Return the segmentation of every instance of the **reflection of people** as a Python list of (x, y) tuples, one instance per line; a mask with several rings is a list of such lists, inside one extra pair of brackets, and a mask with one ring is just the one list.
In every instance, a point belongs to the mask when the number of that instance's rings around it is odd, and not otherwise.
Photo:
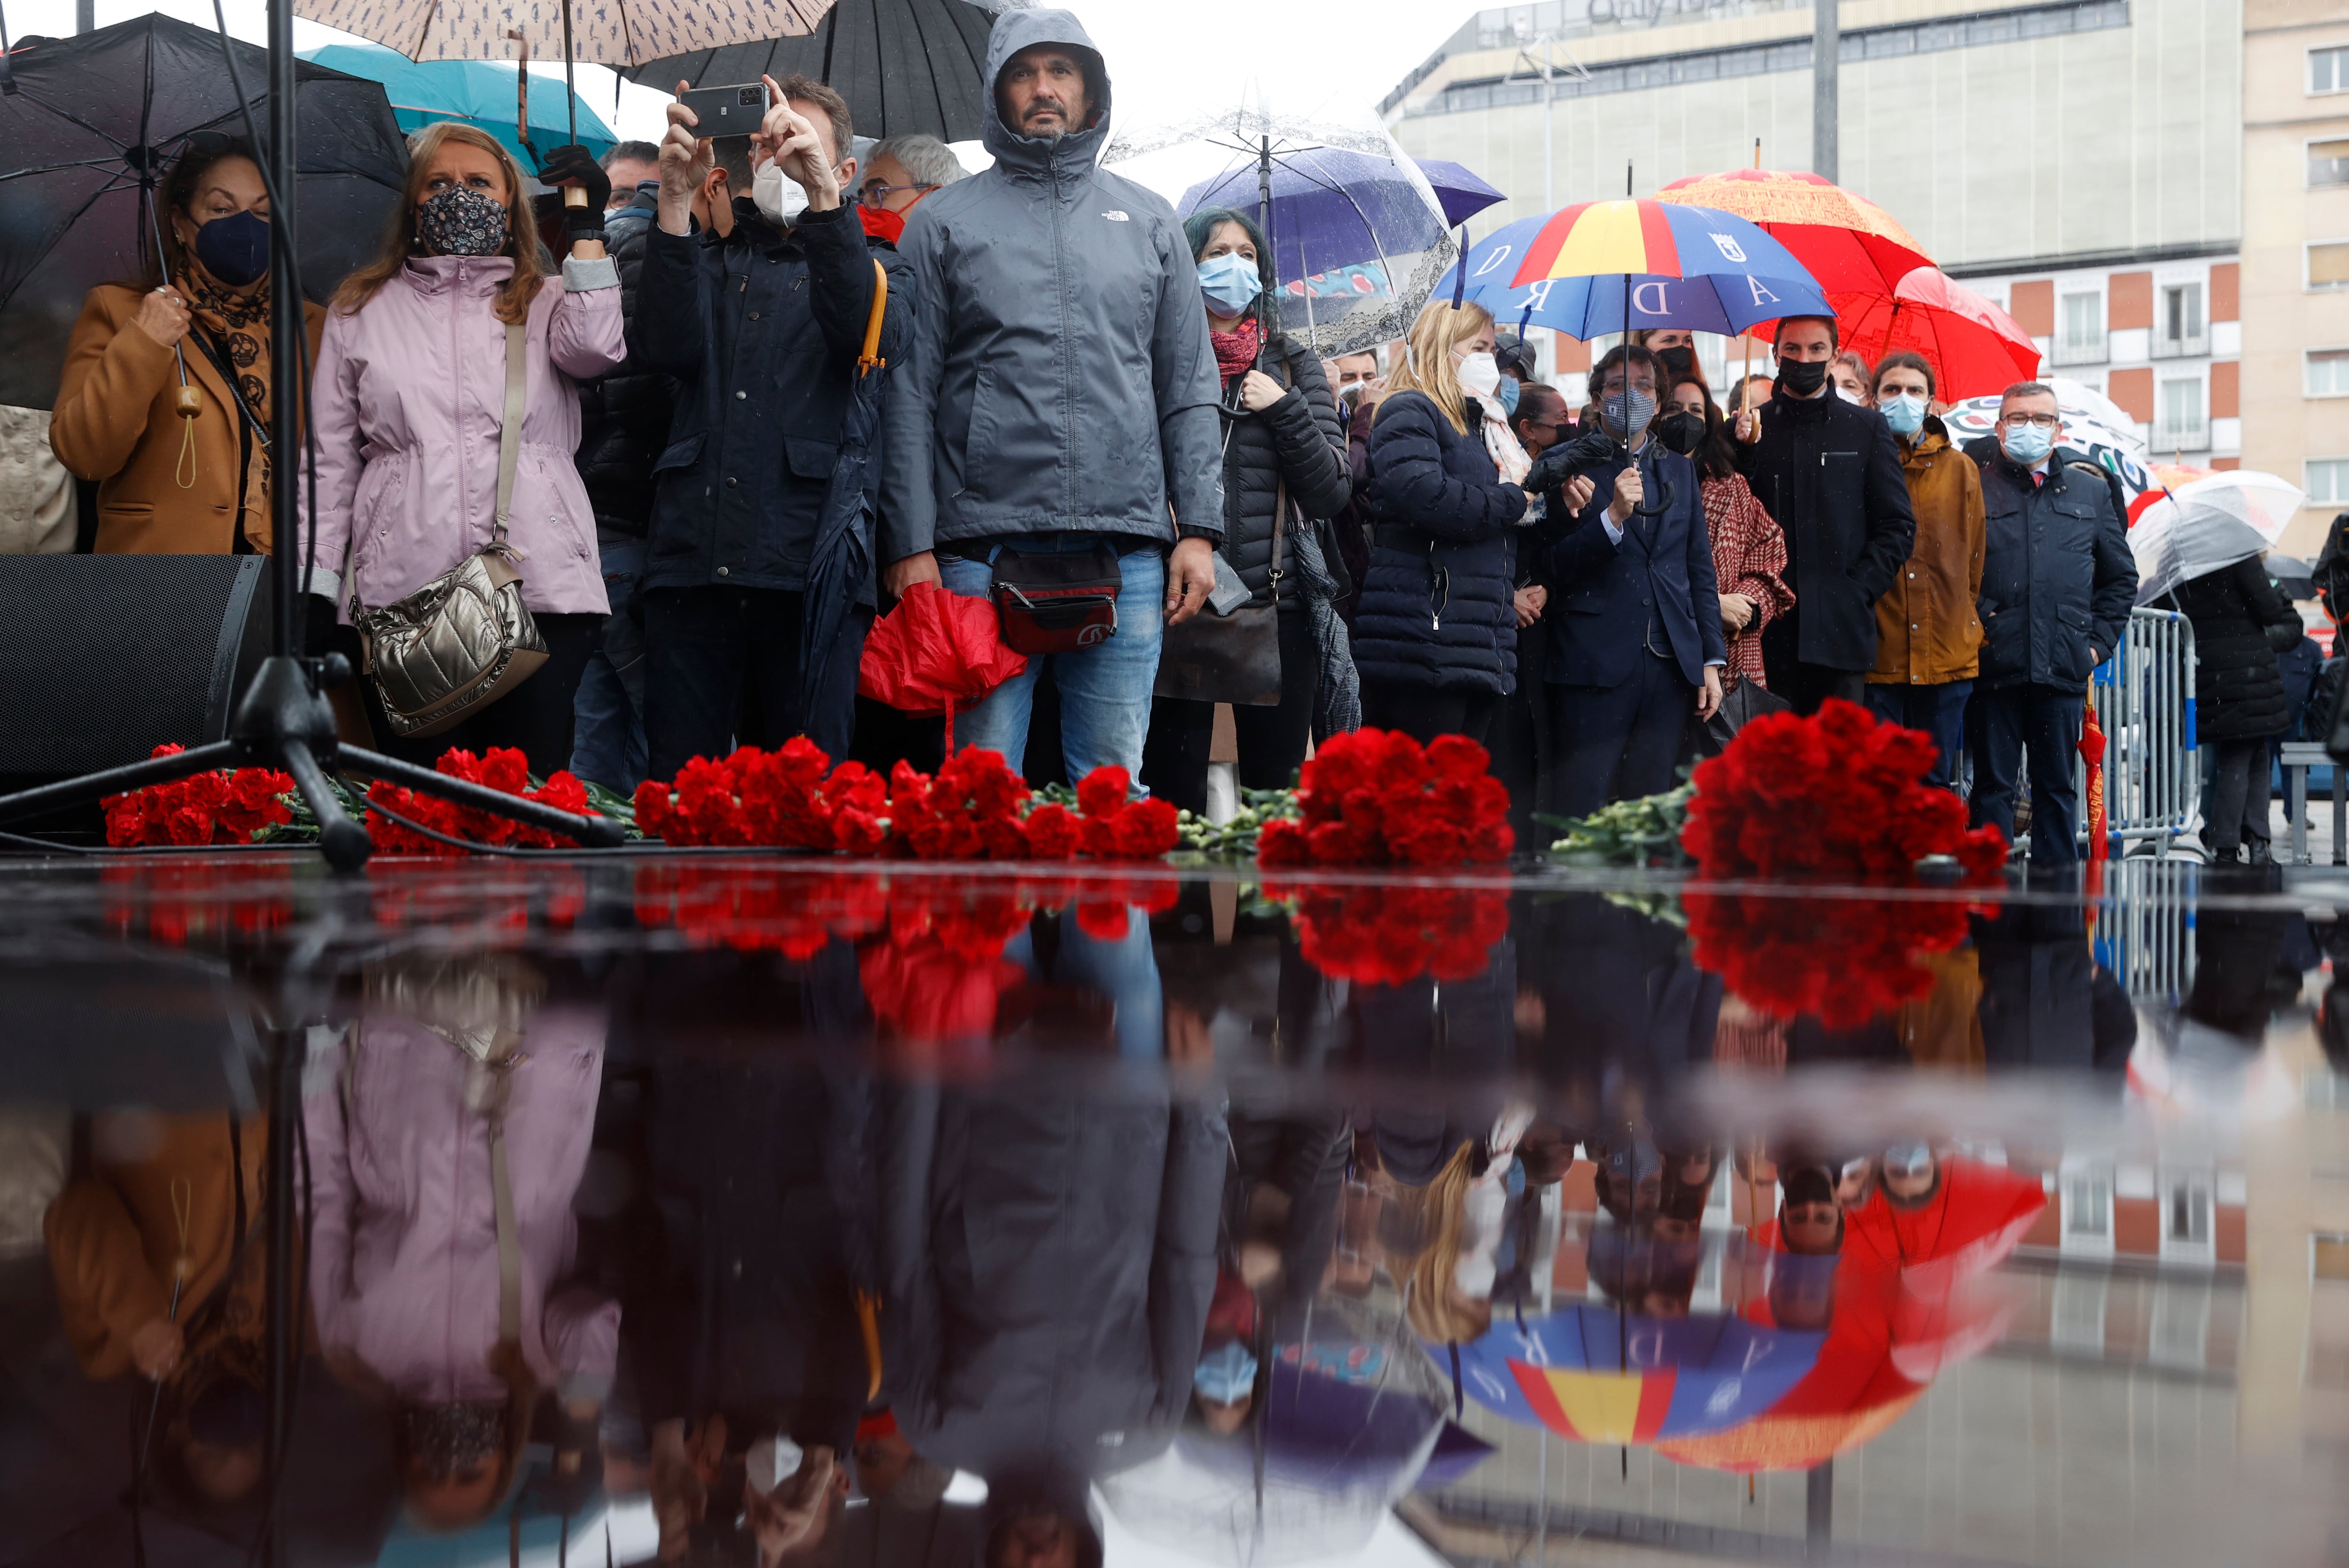
[(483, 999), (499, 976), (446, 976), (458, 1001), (509, 1012), (504, 1026), (429, 1026), (416, 1017), (376, 1012), (354, 1026), (329, 1088), (305, 1106), (316, 1195), (309, 1291), (322, 1352), (339, 1377), (392, 1404), (402, 1485), (413, 1519), (429, 1530), (461, 1528), (489, 1516), (512, 1487), (538, 1394), (554, 1391), (572, 1421), (590, 1419), (611, 1383), (620, 1314), (617, 1304), (570, 1278), (577, 1234), (571, 1204), (584, 1171), (599, 1091), (605, 1026), (602, 1012), (556, 1004), (525, 1009)]
[(1776, 1236), (1786, 1251), (1801, 1255), (1818, 1256), (1840, 1253), (1845, 1231), (1843, 1208), (1837, 1198), (1838, 1174), (1824, 1165), (1804, 1165), (1781, 1171), (1781, 1201), (1776, 1222)]

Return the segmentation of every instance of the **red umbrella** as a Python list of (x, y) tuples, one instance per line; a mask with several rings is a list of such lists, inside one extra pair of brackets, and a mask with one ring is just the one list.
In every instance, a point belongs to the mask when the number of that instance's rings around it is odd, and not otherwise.
[(2041, 1179), (1974, 1160), (1942, 1158), (1934, 1189), (1917, 1207), (1894, 1207), (1880, 1188), (1847, 1217), (1846, 1258), (1898, 1270), (1906, 1289), (1927, 1301), (1945, 1300), (1965, 1281), (1996, 1265), (2014, 1250), (2048, 1202)]
[(859, 694), (915, 715), (945, 714), (947, 755), (953, 754), (953, 711), (957, 705), (967, 707), (1024, 670), (1027, 657), (1003, 645), (996, 609), (988, 600), (952, 594), (926, 582), (911, 584), (896, 607), (877, 621), (865, 639), (858, 682)]
[(1883, 209), (1814, 173), (1752, 169), (1684, 178), (1659, 190), (1656, 201), (1713, 208), (1754, 222), (1784, 245), (1829, 294), (1863, 290), (1889, 292), (1906, 273), (1932, 265), (1920, 243)]
[(1889, 352), (1918, 352), (1934, 367), (1936, 395), (1942, 403), (1993, 394), (2016, 382), (2037, 378), (2042, 356), (2027, 332), (2003, 309), (1929, 266), (1908, 273), (1892, 292), (1831, 293), (1843, 346), (1878, 365)]

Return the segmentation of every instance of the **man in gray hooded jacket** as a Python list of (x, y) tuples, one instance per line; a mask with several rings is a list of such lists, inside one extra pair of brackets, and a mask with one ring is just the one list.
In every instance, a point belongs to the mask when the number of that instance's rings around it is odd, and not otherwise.
[(1108, 74), (1080, 23), (1064, 10), (1012, 10), (996, 19), (987, 58), (991, 92), (983, 143), (997, 160), (990, 170), (936, 191), (914, 210), (900, 243), (926, 305), (893, 383), (885, 423), (892, 462), (880, 495), (884, 585), (895, 594), (926, 580), (960, 595), (985, 597), (1002, 554), (1112, 549), (1121, 576), (1115, 634), (1080, 651), (1031, 658), (1025, 671), (955, 719), (957, 741), (997, 750), (1020, 767), (1035, 681), (1049, 661), (1061, 696), (1064, 760), (1071, 781), (1105, 764), (1139, 775), (1163, 627), (1195, 614), (1214, 584), (1213, 549), (1223, 532), (1217, 373), (1189, 247), (1167, 202), (1142, 186), (1095, 168), (1111, 103)]

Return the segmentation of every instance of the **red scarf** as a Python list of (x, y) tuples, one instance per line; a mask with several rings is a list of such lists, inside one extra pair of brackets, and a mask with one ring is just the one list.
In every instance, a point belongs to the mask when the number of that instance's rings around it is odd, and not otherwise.
[(1210, 336), (1222, 378), (1227, 382), (1255, 367), (1261, 347), (1261, 330), (1258, 319), (1252, 315), (1244, 318), (1238, 330), (1226, 333), (1210, 329)]

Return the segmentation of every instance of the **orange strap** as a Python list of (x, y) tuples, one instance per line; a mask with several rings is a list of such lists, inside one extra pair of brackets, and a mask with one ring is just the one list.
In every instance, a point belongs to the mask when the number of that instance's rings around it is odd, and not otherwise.
[(880, 357), (878, 352), (889, 288), (885, 266), (877, 259), (874, 263), (875, 273), (875, 285), (861, 356), (857, 363), (860, 376), (885, 366), (885, 360)]
[(868, 1372), (868, 1404), (876, 1399), (882, 1387), (884, 1367), (878, 1320), (880, 1303), (869, 1293), (861, 1290), (856, 1293), (855, 1303), (864, 1339)]

